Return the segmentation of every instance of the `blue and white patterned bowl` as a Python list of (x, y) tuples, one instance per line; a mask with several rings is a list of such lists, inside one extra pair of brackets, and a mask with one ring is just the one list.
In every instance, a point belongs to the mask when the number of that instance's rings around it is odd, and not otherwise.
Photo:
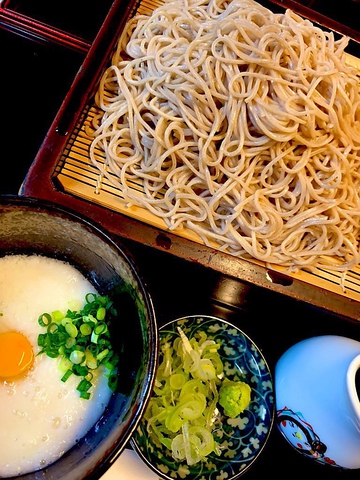
[(268, 439), (274, 420), (275, 402), (272, 376), (266, 361), (258, 348), (248, 336), (232, 324), (219, 318), (208, 316), (190, 316), (185, 318), (177, 319), (165, 325), (160, 328), (160, 346), (166, 341), (172, 342), (179, 334), (177, 329), (179, 325), (189, 339), (201, 331), (221, 345), (219, 352), (224, 365), (224, 374), (231, 380), (241, 380), (249, 384), (252, 390), (250, 406), (239, 416), (234, 419), (222, 417), (222, 427), (216, 431), (216, 439), (222, 451), (221, 455), (211, 454), (203, 461), (191, 466), (187, 465), (185, 461), (181, 462), (174, 460), (169, 450), (154, 444), (147, 434), (146, 421), (143, 417), (131, 440), (131, 445), (143, 461), (160, 477), (167, 480), (181, 479), (192, 480), (214, 480), (220, 478), (228, 480), (233, 480), (241, 476), (260, 455)]

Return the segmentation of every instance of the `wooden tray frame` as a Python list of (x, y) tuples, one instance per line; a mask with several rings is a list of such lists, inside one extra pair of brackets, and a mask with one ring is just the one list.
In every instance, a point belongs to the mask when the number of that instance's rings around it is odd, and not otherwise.
[(124, 1), (116, 0), (91, 48), (31, 167), (25, 179), (20, 194), (50, 200), (90, 218), (113, 234), (122, 238), (129, 239), (169, 253), (190, 262), (194, 262), (246, 283), (269, 289), (327, 310), (350, 319), (358, 320), (360, 316), (360, 269), (356, 268), (342, 281), (341, 276), (327, 271), (318, 271), (312, 274), (304, 272), (289, 275), (280, 268), (270, 268), (257, 262), (244, 260), (199, 243), (198, 239), (188, 232), (173, 233), (167, 230), (164, 224), (141, 209), (133, 207), (129, 209), (122, 203), (121, 198), (111, 185), (105, 185), (100, 194), (95, 193), (97, 173), (87, 160), (85, 152), (90, 140), (86, 133), (86, 125), (94, 111), (93, 97), (101, 76), (109, 61), (117, 40), (129, 17), (137, 11), (150, 9), (157, 5), (147, 0), (140, 3), (132, 1), (124, 5)]

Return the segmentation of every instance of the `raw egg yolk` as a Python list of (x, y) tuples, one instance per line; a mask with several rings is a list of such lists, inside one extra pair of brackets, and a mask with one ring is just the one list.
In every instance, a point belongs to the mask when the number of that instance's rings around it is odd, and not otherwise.
[(0, 333), (0, 378), (8, 379), (13, 377), (17, 377), (26, 373), (34, 362), (34, 355), (32, 346), (28, 339), (21, 333), (14, 331)]

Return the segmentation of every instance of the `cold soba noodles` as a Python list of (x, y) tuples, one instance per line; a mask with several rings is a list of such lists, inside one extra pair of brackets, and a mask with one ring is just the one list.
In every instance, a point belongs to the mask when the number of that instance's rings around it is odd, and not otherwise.
[[(300, 268), (322, 267), (346, 271), (359, 263), (360, 202), (359, 198), (360, 144), (359, 105), (360, 98), (358, 71), (346, 64), (347, 37), (336, 41), (332, 33), (325, 32), (289, 10), (277, 15), (252, 0), (216, 1), (175, 0), (157, 8), (152, 15), (138, 15), (129, 22), (120, 40), (111, 65), (103, 76), (95, 99), (103, 113), (93, 123), (96, 129), (90, 152), (92, 161), (108, 179), (120, 189), (127, 205), (140, 205), (163, 219), (170, 230), (185, 228), (198, 234), (205, 243), (245, 258), (253, 257), (269, 264), (282, 265), (294, 271)], [(105, 153), (105, 165), (99, 158), (98, 148)]]

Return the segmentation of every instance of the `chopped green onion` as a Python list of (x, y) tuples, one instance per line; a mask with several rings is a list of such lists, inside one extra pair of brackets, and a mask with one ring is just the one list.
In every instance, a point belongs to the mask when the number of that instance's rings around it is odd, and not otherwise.
[(56, 323), (52, 322), (47, 328), (47, 332), (51, 334), (55, 334), (58, 330), (58, 325)]
[(90, 323), (93, 328), (97, 322), (97, 319), (92, 315), (84, 315), (83, 317), (83, 321), (86, 323)]
[(95, 344), (97, 343), (98, 339), (99, 336), (95, 334), (94, 330), (91, 335), (91, 342)]
[(106, 324), (104, 322), (100, 322), (102, 323), (97, 324), (94, 329), (95, 334), (99, 336), (100, 335), (106, 332), (107, 328)]
[(44, 313), (39, 317), (38, 322), (40, 326), (44, 327), (48, 326), (51, 322), (52, 321), (51, 317), (48, 313)]
[(52, 312), (51, 316), (54, 322), (59, 323), (61, 322), (64, 317), (62, 313), (58, 310), (57, 310), (53, 312)]
[(65, 315), (57, 309), (50, 314), (46, 312), (39, 316), (38, 322), (41, 327), (46, 328), (46, 333), (39, 333), (38, 338), (39, 354), (45, 354), (52, 358), (62, 357), (59, 366), (62, 375), (61, 379), (64, 383), (72, 374), (82, 377), (77, 389), (81, 398), (88, 399), (92, 396), (89, 391), (92, 386), (93, 373), (100, 365), (104, 366), (109, 388), (115, 391), (117, 383), (117, 368), (119, 357), (114, 351), (111, 343), (110, 332), (108, 327), (111, 321), (117, 314), (112, 302), (108, 296), (102, 296), (90, 293), (85, 296), (86, 303), (81, 311), (74, 311), (68, 310)]
[(49, 356), (51, 358), (57, 358), (58, 356), (58, 351), (54, 350), (48, 350), (47, 352), (47, 356)]
[(105, 319), (106, 312), (106, 308), (104, 307), (100, 307), (97, 311), (96, 316), (97, 320), (102, 321)]
[(71, 353), (69, 358), (72, 363), (75, 364), (81, 364), (83, 361), (85, 357), (85, 353), (83, 351), (77, 350), (73, 350)]
[(109, 349), (105, 349), (97, 355), (96, 358), (98, 361), (99, 362), (100, 362), (108, 355), (109, 351)]
[(85, 392), (81, 391), (80, 394), (80, 398), (82, 398), (86, 400), (90, 399), (91, 396), (89, 392)]
[(68, 379), (72, 374), (73, 373), (72, 370), (68, 369), (61, 379), (62, 382), (66, 382)]
[(75, 338), (76, 337), (78, 333), (78, 329), (77, 328), (74, 324), (69, 322), (65, 325), (65, 329), (68, 334), (71, 338)]
[(97, 368), (98, 366), (98, 361), (90, 350), (91, 349), (86, 349), (85, 353), (86, 359), (86, 364), (88, 368), (93, 370)]
[(88, 293), (87, 295), (86, 293), (85, 299), (88, 304), (90, 304), (96, 300), (96, 295), (92, 293)]
[(116, 374), (111, 374), (113, 375), (109, 376), (108, 381), (109, 388), (114, 391), (115, 391), (117, 387), (118, 377)]
[(73, 364), (72, 369), (72, 371), (75, 375), (84, 377), (88, 374), (88, 370), (86, 366), (85, 365), (81, 365)]
[(91, 326), (87, 323), (83, 323), (82, 325), (81, 323), (80, 330), (81, 334), (86, 336), (91, 334), (92, 330)]
[(84, 378), (84, 379), (81, 380), (77, 387), (77, 390), (81, 392), (85, 392), (89, 390), (90, 389), (92, 385), (90, 381), (89, 381)]
[(65, 347), (69, 349), (73, 347), (76, 343), (76, 342), (75, 338), (69, 337), (66, 339), (65, 346)]
[(69, 359), (64, 356), (62, 353), (62, 357), (60, 360), (59, 365), (58, 365), (60, 370), (62, 373), (66, 373), (67, 370), (71, 370), (72, 366), (72, 364)]
[(38, 346), (43, 347), (46, 345), (47, 334), (39, 334), (38, 337), (37, 341), (38, 345)]

